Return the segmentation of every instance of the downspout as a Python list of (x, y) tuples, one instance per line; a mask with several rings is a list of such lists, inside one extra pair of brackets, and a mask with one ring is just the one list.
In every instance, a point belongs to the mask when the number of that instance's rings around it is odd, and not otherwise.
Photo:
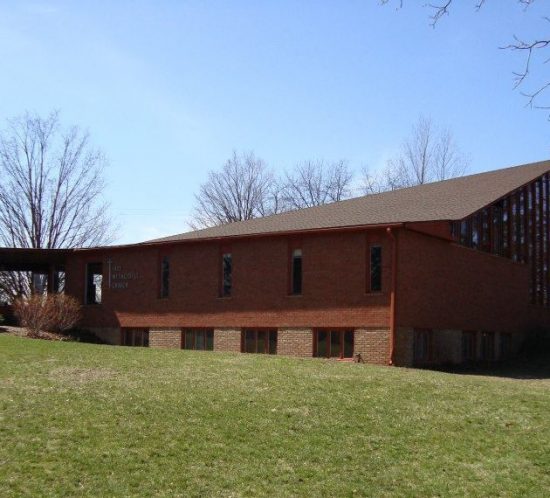
[(392, 261), (391, 287), (390, 292), (390, 352), (389, 365), (394, 365), (394, 353), (396, 329), (395, 325), (396, 307), (397, 274), (397, 240), (395, 235), (393, 232), (391, 227), (387, 227), (386, 231), (391, 241)]

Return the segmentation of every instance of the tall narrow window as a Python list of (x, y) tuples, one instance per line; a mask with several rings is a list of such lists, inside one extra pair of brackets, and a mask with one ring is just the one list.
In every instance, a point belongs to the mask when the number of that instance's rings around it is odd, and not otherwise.
[(54, 287), (53, 292), (58, 293), (64, 293), (65, 291), (66, 274), (64, 269), (61, 270), (57, 269), (54, 273), (53, 285)]
[(460, 240), (461, 244), (465, 245), (469, 245), (469, 229), (470, 227), (467, 220), (463, 220), (461, 221), (460, 232)]
[(160, 279), (160, 298), (168, 298), (169, 296), (170, 267), (170, 262), (168, 256), (164, 256), (161, 258)]
[(491, 246), (490, 241), (491, 241), (490, 234), (491, 226), (490, 222), (489, 209), (486, 208), (481, 211), (481, 249), (488, 252), (491, 250)]
[(34, 294), (42, 295), (46, 293), (48, 281), (48, 277), (47, 274), (41, 273), (36, 273), (32, 272), (32, 290)]
[(453, 221), (455, 222), (451, 222), (451, 235), (454, 240), (460, 240), (460, 232), (461, 222), (459, 221)]
[(102, 263), (88, 263), (86, 269), (86, 293), (85, 300), (86, 304), (101, 304), (102, 300), (102, 282), (103, 278), (102, 271)]
[(370, 246), (370, 292), (378, 292), (382, 290), (382, 248), (379, 246)]
[(510, 257), (510, 237), (511, 239), (510, 228), (511, 223), (510, 214), (510, 201), (508, 197), (502, 201), (502, 213), (501, 217), (502, 229), (502, 236), (501, 255), (503, 256)]
[(291, 294), (296, 295), (300, 295), (302, 292), (302, 249), (293, 249), (291, 256)]
[(472, 216), (471, 222), (472, 232), (471, 247), (476, 248), (478, 248), (480, 243), (479, 230), (479, 214)]
[(221, 295), (223, 297), (227, 297), (231, 296), (232, 288), (232, 254), (229, 252), (224, 252), (222, 255)]

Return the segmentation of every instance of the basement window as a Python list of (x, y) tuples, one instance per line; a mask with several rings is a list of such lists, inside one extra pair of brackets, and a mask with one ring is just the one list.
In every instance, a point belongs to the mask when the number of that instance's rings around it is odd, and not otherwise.
[(302, 249), (293, 249), (291, 256), (291, 267), (290, 271), (291, 281), (291, 295), (302, 295)]
[(276, 354), (277, 352), (277, 329), (244, 329), (241, 334), (241, 351), (247, 353)]
[(463, 331), (462, 336), (462, 362), (472, 362), (476, 360), (477, 352), (477, 335), (475, 331)]
[(512, 355), (512, 335), (509, 333), (500, 333), (500, 359), (503, 360), (509, 359)]
[(135, 328), (131, 329), (129, 328), (127, 329), (122, 329), (122, 345), (126, 346), (143, 347), (149, 347), (149, 329), (143, 329)]
[(185, 329), (182, 333), (182, 349), (193, 350), (208, 350), (212, 352), (214, 343), (214, 333), (212, 329)]
[(370, 292), (380, 292), (382, 289), (382, 250), (381, 246), (370, 246)]
[(494, 332), (483, 331), (481, 334), (481, 359), (484, 361), (491, 361), (495, 359), (495, 336)]
[(103, 279), (102, 270), (102, 263), (88, 263), (86, 269), (86, 289), (85, 304), (101, 304), (102, 300), (102, 283)]
[(314, 336), (314, 356), (318, 357), (333, 358), (352, 358), (354, 349), (354, 330), (342, 330), (320, 329), (315, 331)]
[(413, 347), (414, 365), (420, 365), (428, 363), (432, 360), (432, 330), (428, 329), (414, 329), (414, 342)]

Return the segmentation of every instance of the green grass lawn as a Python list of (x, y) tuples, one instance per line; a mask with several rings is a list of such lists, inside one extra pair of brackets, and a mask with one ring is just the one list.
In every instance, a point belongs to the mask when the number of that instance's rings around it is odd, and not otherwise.
[(550, 380), (524, 380), (460, 375), (316, 360), (301, 360), (269, 356), (155, 350), (33, 340), (0, 334), (0, 497), (9, 496), (366, 496), (548, 496), (550, 485)]

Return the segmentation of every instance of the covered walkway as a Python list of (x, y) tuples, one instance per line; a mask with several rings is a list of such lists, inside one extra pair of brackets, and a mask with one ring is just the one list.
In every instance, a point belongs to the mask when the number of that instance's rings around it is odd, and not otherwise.
[(60, 282), (60, 274), (64, 273), (67, 257), (72, 253), (73, 249), (42, 249), (20, 248), (0, 248), (0, 272), (7, 271), (30, 272), (36, 275), (43, 275), (47, 277), (47, 289), (55, 292), (59, 292)]

